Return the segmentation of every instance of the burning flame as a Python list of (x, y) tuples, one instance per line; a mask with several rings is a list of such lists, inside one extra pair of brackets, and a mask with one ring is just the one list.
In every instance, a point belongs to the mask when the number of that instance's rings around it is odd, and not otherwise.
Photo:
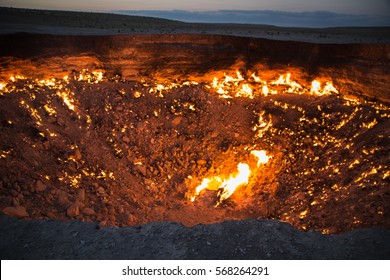
[(58, 91), (57, 94), (63, 101), (65, 103), (69, 110), (74, 111), (75, 109), (74, 100), (71, 96), (71, 94), (65, 91)]
[[(78, 81), (81, 81), (93, 84), (94, 83), (98, 83), (102, 81), (104, 73), (101, 71), (96, 70), (96, 71), (89, 72), (89, 71), (84, 69), (82, 72), (80, 72), (78, 79)], [(68, 77), (66, 75), (63, 80), (68, 81)]]
[(220, 191), (219, 200), (216, 205), (217, 206), (224, 200), (225, 200), (231, 196), (239, 186), (241, 186), (245, 184), (248, 184), (249, 176), (251, 172), (248, 164), (243, 163), (239, 163), (237, 167), (239, 173), (235, 176), (231, 175), (228, 180), (225, 180), (221, 185), (219, 189)]
[(323, 89), (321, 91), (321, 82), (314, 80), (311, 85), (311, 87), (310, 94), (319, 96), (328, 95), (332, 93), (338, 93), (338, 91), (336, 90), (331, 82), (327, 82)]
[(4, 90), (2, 89), (5, 88), (7, 84), (5, 83), (0, 83), (0, 90)]
[[(227, 179), (223, 179), (223, 176), (215, 176), (208, 178), (204, 178), (201, 183), (201, 184), (196, 187), (195, 194), (190, 198), (193, 203), (198, 195), (199, 196), (200, 192), (206, 189), (211, 190), (218, 190), (218, 200), (215, 207), (219, 206), (222, 202), (230, 197), (236, 190), (240, 186), (248, 184), (251, 171), (249, 165), (245, 163), (240, 162), (237, 166), (238, 172), (229, 175)], [(270, 157), (266, 155), (266, 151), (262, 150), (254, 150), (250, 153), (258, 159), (257, 163), (257, 167), (268, 162)]]
[(260, 138), (262, 138), (267, 131), (272, 127), (272, 117), (270, 116), (268, 116), (268, 121), (266, 120), (265, 113), (263, 110), (259, 115), (258, 124), (255, 125), (252, 130), (255, 131), (257, 131), (257, 136)]
[(310, 88), (307, 88), (292, 80), (291, 73), (287, 73), (281, 76), (277, 79), (268, 83), (254, 73), (246, 80), (238, 70), (235, 77), (230, 76), (225, 74), (223, 79), (214, 78), (210, 86), (223, 98), (245, 97), (253, 99), (256, 94), (267, 96), (270, 94), (286, 93), (319, 95), (317, 96), (327, 95), (338, 92), (335, 88), (332, 83), (328, 81), (325, 86), (321, 89), (321, 82), (316, 80), (312, 81)]
[(239, 173), (230, 175), (228, 179), (223, 180), (221, 176), (216, 176), (209, 178), (204, 178), (201, 183), (196, 189), (195, 195), (191, 199), (192, 203), (200, 193), (200, 192), (206, 189), (211, 190), (219, 190), (219, 199), (216, 205), (216, 207), (223, 201), (230, 197), (235, 191), (238, 187), (248, 183), (249, 177), (251, 172), (248, 164), (243, 163), (239, 163), (237, 167)]
[(265, 150), (259, 150), (261, 151), (256, 150), (252, 150), (254, 151), (251, 151), (251, 155), (252, 155), (258, 158), (257, 166), (259, 167), (261, 164), (265, 164), (269, 162), (270, 156), (267, 156), (267, 155)]
[[(230, 76), (229, 76), (225, 74), (225, 79), (222, 81), (218, 81), (220, 80), (216, 77), (215, 76), (211, 85), (222, 98), (243, 97), (254, 98), (253, 94), (253, 90), (251, 86), (247, 83), (240, 83), (244, 81), (246, 81), (245, 80), (242, 75), (239, 71), (236, 71), (236, 74), (237, 78)], [(235, 91), (235, 95), (230, 97), (229, 92), (233, 90)], [(256, 77), (256, 81), (260, 78)]]

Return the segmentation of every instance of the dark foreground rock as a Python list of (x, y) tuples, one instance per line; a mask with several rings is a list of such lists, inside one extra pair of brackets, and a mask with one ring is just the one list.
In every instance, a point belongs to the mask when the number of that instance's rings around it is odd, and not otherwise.
[(282, 223), (274, 220), (261, 220), (227, 221), (222, 223), (210, 225), (199, 225), (191, 228), (187, 228), (178, 223), (154, 223), (136, 227), (120, 228), (109, 227), (100, 229), (94, 223), (86, 223), (75, 220), (64, 222), (53, 220), (39, 220), (25, 221), (0, 215), (0, 259), (7, 259), (390, 259), (390, 231), (383, 229), (361, 229), (337, 235), (323, 235), (317, 232), (305, 232), (297, 230), (286, 223)]

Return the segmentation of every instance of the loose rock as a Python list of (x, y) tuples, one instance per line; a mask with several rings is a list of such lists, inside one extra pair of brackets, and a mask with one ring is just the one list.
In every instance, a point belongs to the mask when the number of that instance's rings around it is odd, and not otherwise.
[(35, 190), (39, 192), (46, 190), (47, 186), (42, 182), (43, 181), (37, 180), (35, 184)]
[(69, 207), (66, 212), (67, 214), (67, 216), (71, 217), (75, 217), (79, 215), (79, 207), (74, 205), (73, 205)]
[(142, 165), (135, 165), (134, 169), (144, 176), (148, 175), (147, 174), (147, 170), (146, 166)]
[(18, 206), (14, 207), (7, 207), (3, 209), (3, 213), (6, 215), (15, 217), (20, 218), (28, 217), (29, 215), (26, 210), (25, 207), (21, 206)]
[(82, 213), (85, 215), (95, 215), (95, 212), (92, 208), (86, 207), (82, 210)]
[(182, 120), (182, 117), (177, 117), (173, 119), (172, 122), (173, 125), (176, 126), (180, 124)]

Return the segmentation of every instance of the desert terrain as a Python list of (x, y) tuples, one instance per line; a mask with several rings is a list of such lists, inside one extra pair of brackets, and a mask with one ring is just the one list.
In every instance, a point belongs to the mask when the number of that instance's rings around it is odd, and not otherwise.
[[(363, 28), (299, 29), (249, 25), (191, 24), (158, 19), (102, 14), (2, 9), (0, 19), (2, 30), (0, 37), (0, 112), (1, 116), (0, 205), (2, 211), (1, 258), (168, 258), (201, 259), (207, 258), (338, 259), (381, 259), (389, 257), (389, 141), (389, 93), (390, 51), (388, 28)], [(115, 252), (122, 242), (130, 245), (134, 252)], [(242, 241), (232, 245), (232, 236), (239, 236)], [(160, 248), (161, 240), (167, 240), (164, 248)], [(77, 245), (79, 250), (68, 249)], [(104, 248), (98, 244), (111, 244)]]
[(103, 35), (126, 34), (208, 34), (270, 39), (275, 40), (285, 40), (319, 43), (390, 43), (390, 27), (368, 27), (310, 28), (282, 27), (268, 25), (242, 24), (222, 24), (190, 23), (149, 17), (129, 16), (114, 14), (56, 11), (26, 10), (0, 7), (0, 33), (4, 34), (8, 33), (23, 32), (43, 34), (72, 35)]

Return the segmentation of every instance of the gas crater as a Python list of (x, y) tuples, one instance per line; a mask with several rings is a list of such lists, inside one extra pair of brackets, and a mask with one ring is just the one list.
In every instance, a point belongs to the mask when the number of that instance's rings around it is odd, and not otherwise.
[(326, 234), (366, 227), (389, 227), (389, 115), (389, 45), (325, 45), (220, 36), (184, 35), (157, 35), (95, 36), (82, 37), (15, 34), (1, 36), (0, 107), (1, 125), (0, 154), (1, 190), (0, 207), (5, 214), (30, 219), (77, 219), (96, 222), (102, 225), (130, 226), (159, 221), (177, 221), (187, 226), (215, 223), (227, 220), (260, 219), (278, 219), (304, 230), (314, 229)]

